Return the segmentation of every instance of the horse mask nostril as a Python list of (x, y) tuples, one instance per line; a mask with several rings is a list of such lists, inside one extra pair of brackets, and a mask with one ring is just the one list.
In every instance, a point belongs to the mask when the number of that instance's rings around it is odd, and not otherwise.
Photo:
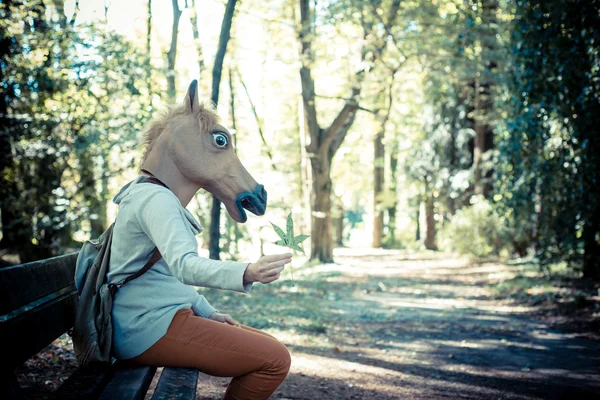
[(249, 199), (248, 201), (248, 198), (243, 198), (241, 201), (242, 207), (248, 209), (252, 208), (252, 205)]

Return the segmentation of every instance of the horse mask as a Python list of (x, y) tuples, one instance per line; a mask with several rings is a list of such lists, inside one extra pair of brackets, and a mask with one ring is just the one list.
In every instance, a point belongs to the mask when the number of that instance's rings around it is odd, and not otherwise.
[(226, 128), (218, 124), (216, 115), (200, 103), (197, 94), (197, 81), (193, 80), (189, 86), (183, 107), (173, 110), (170, 117), (164, 124), (163, 130), (156, 139), (158, 145), (149, 147), (149, 152), (154, 147), (159, 147), (160, 157), (166, 156), (171, 159), (183, 177), (211, 193), (224, 204), (230, 216), (236, 221), (242, 223), (247, 221), (246, 209), (256, 215), (264, 215), (267, 203), (267, 194), (263, 186), (257, 183), (244, 167), (234, 151), (232, 135)]

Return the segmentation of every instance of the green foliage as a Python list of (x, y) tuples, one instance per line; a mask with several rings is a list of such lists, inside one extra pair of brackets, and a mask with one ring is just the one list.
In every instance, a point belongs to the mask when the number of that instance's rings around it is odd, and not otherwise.
[[(403, 160), (406, 175), (417, 188), (415, 208), (428, 198), (434, 197), (438, 224), (453, 218), (454, 212), (470, 205), (470, 199), (477, 190), (478, 178), (490, 187), (495, 167), (495, 153), (490, 150), (493, 133), (491, 127), (499, 117), (494, 102), (499, 96), (505, 77), (497, 70), (507, 50), (498, 43), (506, 34), (502, 20), (508, 11), (504, 4), (495, 1), (463, 2), (448, 0), (435, 5), (429, 3), (427, 11), (416, 12), (415, 18), (417, 25), (431, 27), (416, 38), (423, 55), (425, 73), (422, 86), (424, 102), (420, 111), (419, 133), (411, 138), (411, 146)], [(477, 142), (477, 130), (486, 132), (485, 143)], [(484, 152), (475, 164), (476, 146)]]
[(66, 246), (75, 246), (70, 235), (81, 227), (83, 221), (90, 221), (92, 234), (97, 237), (106, 227), (106, 204), (108, 200), (108, 177), (133, 166), (133, 159), (117, 163), (108, 159), (130, 152), (137, 145), (137, 135), (148, 117), (150, 93), (144, 91), (148, 68), (147, 57), (129, 42), (102, 25), (75, 25), (65, 15), (61, 2), (43, 2), (38, 0), (24, 3), (3, 2), (0, 6), (0, 58), (3, 91), (0, 97), (0, 117), (8, 135), (3, 135), (0, 140), (1, 151), (0, 176), (3, 191), (0, 199), (3, 227), (2, 247), (19, 251), (22, 262), (48, 257), (61, 252)]
[(71, 142), (65, 133), (61, 121), (68, 113), (61, 113), (54, 107), (56, 100), (69, 85), (69, 75), (65, 65), (71, 66), (71, 62), (67, 60), (74, 50), (70, 38), (72, 34), (65, 19), (52, 9), (46, 10), (42, 2), (31, 2), (25, 5), (0, 4), (0, 43), (1, 71), (3, 88), (0, 100), (0, 115), (2, 127), (6, 129), (0, 139), (2, 143), (2, 159), (0, 175), (3, 192), (0, 198), (4, 234), (3, 245), (10, 247), (21, 246), (21, 254), (26, 256), (31, 253), (44, 257), (57, 248), (63, 236), (68, 233), (66, 206), (68, 202), (64, 191), (59, 190), (61, 176), (68, 166), (67, 159)]
[(466, 207), (458, 210), (449, 223), (445, 225), (441, 234), (444, 239), (444, 246), (447, 250), (456, 251), (462, 254), (471, 254), (477, 257), (487, 257), (493, 255), (500, 255), (502, 251), (510, 248), (511, 241), (509, 233), (502, 218), (494, 209), (491, 203), (479, 196), (470, 207)]
[[(222, 252), (221, 253), (221, 260), (236, 260), (240, 255), (240, 242), (251, 240), (251, 236), (247, 226), (237, 223), (228, 213), (224, 219), (224, 229), (222, 229), (223, 234), (221, 236), (220, 243)], [(204, 214), (198, 213), (197, 218), (201, 220), (205, 219), (208, 216), (210, 216), (210, 209), (206, 208)]]
[(563, 260), (590, 277), (600, 278), (600, 143), (596, 134), (600, 131), (600, 89), (598, 85), (600, 58), (600, 19), (598, 12), (599, 1), (574, 1), (520, 1), (517, 5), (513, 31), (513, 59), (511, 94), (511, 117), (499, 143), (502, 165), (500, 190), (504, 193), (503, 202), (515, 211), (515, 218), (527, 222), (531, 229), (531, 235), (536, 241), (540, 262), (545, 265)]
[[(386, 233), (387, 245), (415, 247), (418, 208), (425, 199), (434, 199), (434, 218), (444, 247), (479, 256), (509, 253), (525, 254), (534, 247), (542, 266), (561, 261), (590, 277), (600, 278), (600, 147), (597, 135), (600, 130), (600, 30), (599, 1), (568, 1), (442, 0), (434, 2), (382, 0), (374, 1), (341, 0), (314, 4), (314, 62), (311, 66), (317, 89), (319, 122), (325, 128), (354, 87), (361, 86), (360, 109), (332, 168), (333, 187), (351, 230), (357, 230), (351, 211), (370, 207), (372, 182), (365, 170), (372, 133), (385, 128), (385, 155), (372, 161), (388, 173), (378, 206), (395, 210), (383, 223), (397, 224)], [(0, 1), (0, 72), (3, 87), (0, 96), (0, 205), (3, 233), (1, 248), (20, 252), (22, 261), (50, 257), (78, 244), (71, 240), (76, 229), (96, 237), (106, 226), (111, 179), (135, 168), (135, 147), (162, 89), (164, 71), (151, 64), (148, 50), (112, 31), (106, 23), (78, 24), (65, 15), (62, 1), (33, 0), (28, 2)], [(253, 151), (258, 139), (255, 123), (263, 125), (264, 140), (273, 151), (267, 179), (287, 183), (286, 190), (270, 190), (270, 209), (305, 204), (311, 188), (307, 183), (307, 162), (315, 156), (306, 154), (297, 81), (297, 40), (295, 8), (274, 1), (248, 3), (270, 17), (260, 20), (265, 42), (248, 44), (243, 39), (257, 36), (255, 27), (249, 23), (236, 25), (230, 58), (223, 67), (241, 71), (232, 83), (240, 153), (249, 170), (261, 171), (264, 151)], [(478, 168), (490, 186), (486, 201), (470, 202), (476, 192), (475, 143), (479, 125), (492, 134), (493, 150), (485, 151)], [(240, 227), (227, 218), (222, 226), (227, 232), (221, 243), (230, 255), (239, 252), (239, 243), (252, 241), (254, 227)], [(301, 252), (306, 235), (294, 235), (290, 214), (285, 231), (274, 225), (281, 245)], [(388, 33), (382, 22), (393, 4), (401, 5)], [(398, 175), (389, 174), (391, 152), (397, 155)], [(236, 88), (236, 80), (244, 80), (249, 95)], [(391, 103), (390, 114), (383, 124), (382, 111)], [(258, 118), (250, 114), (250, 96)], [(257, 18), (240, 12), (241, 18)]]

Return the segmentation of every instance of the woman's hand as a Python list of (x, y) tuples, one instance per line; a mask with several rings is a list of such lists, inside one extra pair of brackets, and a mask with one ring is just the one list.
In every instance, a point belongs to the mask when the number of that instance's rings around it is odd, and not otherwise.
[(233, 326), (240, 327), (240, 324), (227, 314), (223, 314), (218, 312), (214, 312), (209, 315), (208, 319), (219, 322), (226, 323)]
[(280, 278), (280, 273), (284, 268), (285, 264), (291, 263), (292, 253), (283, 253), (281, 254), (263, 256), (255, 263), (250, 263), (246, 269), (244, 276), (244, 283), (260, 282), (264, 284), (270, 283)]

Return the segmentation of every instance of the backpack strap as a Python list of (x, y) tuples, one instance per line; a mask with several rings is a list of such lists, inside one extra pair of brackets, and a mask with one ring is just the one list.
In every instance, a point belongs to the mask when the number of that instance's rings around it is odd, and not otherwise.
[[(153, 253), (149, 261), (145, 264), (143, 268), (136, 273), (116, 283), (112, 283), (108, 285), (109, 289), (113, 294), (124, 285), (129, 282), (141, 276), (149, 270), (156, 262), (162, 258), (162, 256), (158, 248), (155, 248)], [(168, 189), (170, 189), (164, 183), (157, 178), (153, 176), (149, 176), (141, 179), (138, 183), (150, 182), (156, 184), (163, 186)]]
[(155, 249), (150, 259), (141, 270), (134, 274), (129, 276), (126, 278), (116, 283), (109, 284), (108, 286), (113, 294), (124, 285), (129, 282), (141, 276), (149, 270), (162, 256), (157, 247)]

